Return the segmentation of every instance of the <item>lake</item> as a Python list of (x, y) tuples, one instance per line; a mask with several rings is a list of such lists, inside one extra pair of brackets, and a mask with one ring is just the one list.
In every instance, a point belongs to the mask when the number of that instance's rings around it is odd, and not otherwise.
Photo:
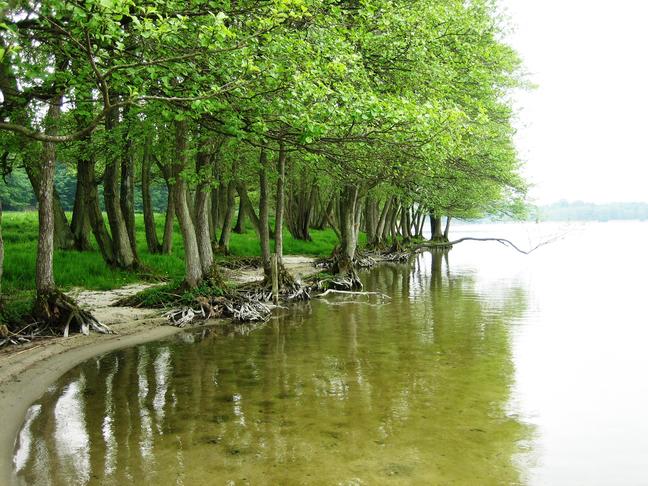
[(112, 353), (87, 361), (61, 377), (29, 411), (17, 442), (14, 460), (19, 480), (26, 484), (301, 484), (576, 485), (648, 485), (648, 378), (648, 320), (644, 306), (648, 295), (648, 223), (610, 222), (606, 223), (456, 225), (450, 236), (506, 237), (524, 249), (557, 237), (528, 256), (494, 242), (463, 242), (448, 253), (420, 253), (408, 264), (383, 264), (361, 274), (367, 290), (383, 292), (391, 298), (338, 297), (301, 304), (279, 312), (266, 325), (193, 329), (170, 339)]

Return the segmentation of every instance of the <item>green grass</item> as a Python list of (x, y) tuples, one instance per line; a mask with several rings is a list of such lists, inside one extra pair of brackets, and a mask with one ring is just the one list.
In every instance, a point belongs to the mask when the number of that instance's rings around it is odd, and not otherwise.
[[(169, 255), (149, 254), (146, 245), (142, 215), (136, 215), (136, 221), (139, 257), (146, 270), (139, 273), (113, 269), (107, 266), (94, 245), (93, 250), (88, 252), (66, 251), (56, 251), (54, 257), (54, 272), (57, 285), (65, 291), (73, 287), (81, 287), (92, 290), (107, 290), (144, 280), (150, 275), (172, 281), (182, 280), (184, 272), (184, 258), (182, 241), (176, 224), (174, 236), (173, 254)], [(3, 294), (9, 298), (27, 294), (34, 290), (35, 264), (38, 230), (37, 212), (8, 212), (3, 215), (3, 236), (5, 244), (5, 262), (2, 286)], [(296, 240), (285, 230), (284, 235), (284, 255), (294, 254), (316, 256), (329, 256), (337, 243), (337, 239), (333, 231), (329, 229), (321, 231), (312, 230), (312, 242)], [(232, 234), (230, 246), (231, 254), (238, 257), (260, 255), (258, 237), (250, 226), (244, 234)], [(157, 215), (156, 220), (158, 235), (162, 235), (164, 215)], [(89, 240), (95, 245), (92, 235)], [(365, 242), (361, 234), (361, 244)]]

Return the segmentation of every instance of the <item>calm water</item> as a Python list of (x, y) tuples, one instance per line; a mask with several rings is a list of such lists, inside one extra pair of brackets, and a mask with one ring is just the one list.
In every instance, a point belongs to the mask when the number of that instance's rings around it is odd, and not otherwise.
[(648, 370), (646, 301), (648, 223), (604, 223), (588, 225), (523, 225), (457, 226), (453, 235), (508, 236), (526, 248), (550, 236), (568, 232), (564, 238), (526, 257), (495, 243), (462, 243), (447, 255), (424, 253), (407, 265), (385, 265), (364, 274), (365, 286), (391, 295), (391, 302), (315, 301), (282, 314), (263, 327), (236, 334), (217, 329), (205, 329), (96, 358), (64, 375), (28, 412), (14, 458), (20, 480), (28, 484), (300, 484), (579, 485), (648, 485)]

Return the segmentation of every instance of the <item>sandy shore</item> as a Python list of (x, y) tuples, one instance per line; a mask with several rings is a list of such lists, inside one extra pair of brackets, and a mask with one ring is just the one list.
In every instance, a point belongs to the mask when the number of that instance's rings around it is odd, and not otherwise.
[[(111, 291), (71, 291), (81, 306), (90, 309), (100, 321), (110, 326), (118, 334), (112, 335), (92, 334), (88, 336), (76, 335), (66, 338), (54, 338), (19, 347), (11, 347), (0, 352), (0, 418), (2, 425), (0, 429), (0, 484), (13, 484), (13, 453), (17, 436), (29, 406), (44, 394), (49, 386), (71, 368), (95, 356), (118, 349), (165, 338), (183, 330), (166, 324), (166, 320), (160, 317), (158, 311), (125, 307), (111, 307), (112, 303), (125, 296), (135, 294), (149, 285), (137, 284)], [(285, 256), (283, 261), (288, 270), (298, 278), (318, 272), (312, 265), (313, 258), (294, 256)], [(225, 277), (236, 282), (251, 282), (262, 278), (262, 271), (256, 269), (229, 271)]]

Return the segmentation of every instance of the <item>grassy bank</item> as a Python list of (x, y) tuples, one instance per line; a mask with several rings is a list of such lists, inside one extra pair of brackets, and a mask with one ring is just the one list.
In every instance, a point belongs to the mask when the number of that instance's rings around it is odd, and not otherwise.
[[(108, 290), (152, 278), (171, 280), (178, 280), (182, 278), (184, 270), (184, 257), (182, 241), (177, 224), (175, 229), (173, 251), (172, 255), (155, 255), (149, 253), (146, 246), (143, 219), (142, 215), (136, 215), (136, 222), (139, 257), (146, 270), (142, 272), (129, 272), (107, 267), (95, 245), (92, 251), (85, 252), (69, 251), (56, 251), (54, 258), (54, 272), (57, 285), (64, 290), (77, 287), (93, 290)], [(12, 320), (29, 308), (34, 288), (36, 251), (38, 234), (38, 221), (36, 212), (8, 212), (3, 215), (3, 236), (5, 244), (5, 266), (2, 284), (3, 293), (7, 301), (3, 311), (3, 321)], [(285, 230), (284, 234), (284, 254), (326, 256), (330, 255), (337, 242), (337, 238), (331, 229), (321, 231), (312, 230), (312, 242), (296, 240)], [(260, 251), (257, 233), (248, 225), (247, 231), (242, 234), (232, 233), (230, 248), (232, 256), (260, 256)], [(157, 215), (156, 222), (159, 236), (161, 237), (164, 223), (164, 215)], [(91, 243), (95, 244), (91, 235)]]

